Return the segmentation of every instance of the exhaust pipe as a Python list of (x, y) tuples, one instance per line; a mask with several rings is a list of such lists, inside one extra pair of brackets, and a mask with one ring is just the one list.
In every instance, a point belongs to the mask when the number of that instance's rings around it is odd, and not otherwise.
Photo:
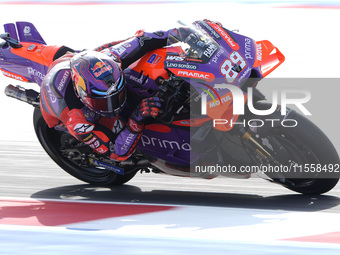
[(40, 107), (40, 100), (39, 98), (40, 94), (36, 91), (32, 89), (30, 89), (26, 90), (26, 89), (20, 86), (17, 86), (9, 85), (5, 88), (5, 92), (6, 96), (14, 98), (32, 105), (35, 107)]

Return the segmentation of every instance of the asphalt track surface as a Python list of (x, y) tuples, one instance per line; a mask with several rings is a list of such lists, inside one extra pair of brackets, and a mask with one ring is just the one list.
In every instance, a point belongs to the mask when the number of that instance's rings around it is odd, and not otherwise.
[[(0, 189), (0, 254), (13, 255), (21, 254), (23, 246), (27, 255), (48, 254), (79, 254), (83, 255), (113, 251), (119, 254), (259, 254), (330, 254), (338, 254), (340, 247), (339, 242), (340, 226), (337, 222), (340, 206), (340, 194), (339, 185), (325, 195), (317, 196), (305, 196), (290, 191), (280, 186), (255, 177), (248, 180), (241, 180), (226, 178), (218, 178), (211, 180), (204, 180), (152, 174), (137, 174), (128, 184), (118, 187), (99, 187), (86, 184), (69, 175), (56, 165), (46, 154), (37, 142), (26, 142), (0, 141), (0, 164), (1, 168)], [(109, 219), (101, 219), (101, 214), (109, 214)], [(96, 209), (98, 205), (102, 210)]]
[(298, 194), (278, 185), (269, 182), (258, 177), (242, 180), (227, 178), (218, 178), (211, 180), (206, 180), (167, 176), (167, 175), (139, 173), (128, 184), (118, 187), (97, 187), (82, 182), (67, 174), (50, 159), (37, 142), (8, 142), (0, 141), (0, 163), (1, 167), (0, 190), (0, 197), (23, 198), (95, 201), (110, 202), (144, 203), (190, 205), (258, 209), (283, 210), (310, 212), (323, 212), (340, 213), (340, 188), (339, 183), (332, 191), (320, 196), (307, 196)]

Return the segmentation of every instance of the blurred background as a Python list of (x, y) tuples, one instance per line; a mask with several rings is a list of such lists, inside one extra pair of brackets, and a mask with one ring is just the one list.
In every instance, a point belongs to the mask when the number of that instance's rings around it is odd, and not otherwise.
[[(339, 148), (340, 142), (337, 133), (339, 123), (337, 111), (340, 107), (338, 97), (340, 91), (339, 76), (339, 48), (340, 36), (337, 27), (340, 23), (340, 1), (254, 1), (199, 1), (175, 1), (149, 0), (119, 1), (115, 0), (91, 1), (58, 1), (54, 0), (20, 1), (8, 1), (0, 0), (1, 15), (0, 22), (2, 24), (18, 21), (28, 21), (33, 23), (49, 45), (65, 45), (78, 50), (94, 48), (104, 43), (131, 37), (139, 28), (149, 31), (164, 30), (177, 26), (177, 21), (181, 20), (187, 23), (200, 19), (207, 19), (219, 21), (229, 30), (238, 29), (239, 33), (257, 40), (269, 40), (285, 55), (286, 61), (267, 78), (269, 79), (280, 78), (284, 79), (295, 78), (292, 82), (285, 81), (276, 82), (268, 80), (257, 87), (270, 98), (272, 89), (283, 84), (289, 87), (297, 87), (310, 90), (312, 95), (308, 109), (313, 114), (310, 118), (325, 132)], [(32, 125), (32, 107), (13, 99), (6, 97), (0, 88), (0, 99), (1, 125), (0, 140), (36, 141)], [(0, 85), (4, 89), (7, 84), (18, 85), (17, 81), (0, 76)], [(40, 89), (34, 84), (25, 84), (27, 88)], [(0, 27), (0, 33), (4, 32)]]

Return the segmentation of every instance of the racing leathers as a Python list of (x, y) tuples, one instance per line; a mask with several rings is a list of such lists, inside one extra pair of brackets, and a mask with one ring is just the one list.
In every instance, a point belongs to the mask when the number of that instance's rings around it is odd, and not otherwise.
[[(76, 53), (69, 52), (62, 57), (54, 61), (50, 67), (41, 87), (41, 111), (44, 118), (49, 127), (65, 128), (77, 139), (87, 144), (95, 151), (114, 160), (123, 161), (127, 159), (134, 151), (144, 129), (144, 120), (149, 117), (156, 117), (161, 106), (159, 98), (155, 97), (143, 99), (141, 103), (127, 116), (116, 116), (112, 118), (107, 118), (103, 117), (86, 107), (79, 99), (75, 93), (71, 76), (70, 64), (70, 60)], [(120, 65), (123, 70), (140, 58), (149, 51), (166, 46), (169, 31), (161, 31), (153, 33), (149, 33), (142, 31), (138, 31), (135, 36), (123, 41), (110, 43), (97, 48), (96, 50), (108, 55), (116, 61)]]

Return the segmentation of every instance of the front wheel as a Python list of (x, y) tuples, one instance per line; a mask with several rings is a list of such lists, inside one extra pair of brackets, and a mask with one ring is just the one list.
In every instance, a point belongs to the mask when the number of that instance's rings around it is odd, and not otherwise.
[[(219, 146), (224, 156), (224, 162), (236, 162), (237, 167), (246, 166), (255, 167), (256, 170), (262, 171), (273, 181), (282, 185), (289, 189), (299, 193), (311, 195), (316, 195), (328, 192), (337, 185), (340, 175), (340, 165), (338, 153), (332, 143), (327, 137), (317, 126), (300, 114), (292, 112), (289, 118), (294, 120), (298, 123), (295, 127), (273, 126), (262, 126), (258, 116), (250, 116), (249, 119), (253, 119), (252, 127), (234, 126), (232, 132), (215, 132)], [(258, 104), (255, 109), (268, 109), (269, 107), (265, 104)], [(280, 115), (276, 116), (266, 116), (270, 119), (280, 119)], [(243, 135), (245, 131), (247, 135)]]
[(340, 176), (339, 161), (339, 157), (337, 151), (329, 139), (317, 126), (300, 114), (295, 113), (293, 117), (298, 125), (295, 127), (279, 127), (274, 129), (269, 136), (269, 140), (280, 145), (282, 147), (275, 157), (278, 161), (289, 167), (289, 174), (283, 174), (286, 178), (283, 185), (289, 189), (303, 194), (314, 195), (325, 193), (333, 189), (338, 182)]
[(33, 121), (36, 134), (40, 143), (49, 156), (63, 169), (69, 174), (82, 181), (95, 185), (101, 185), (105, 186), (110, 185), (114, 186), (117, 185), (121, 185), (129, 181), (135, 176), (137, 169), (123, 169), (127, 171), (124, 175), (118, 174), (103, 167), (99, 167), (88, 165), (87, 166), (80, 164), (80, 160), (76, 160), (68, 157), (65, 153), (66, 150), (72, 153), (89, 153), (93, 151), (85, 145), (83, 145), (69, 134), (67, 132), (59, 131), (53, 128), (49, 128), (42, 116), (40, 109), (36, 108), (34, 111)]

